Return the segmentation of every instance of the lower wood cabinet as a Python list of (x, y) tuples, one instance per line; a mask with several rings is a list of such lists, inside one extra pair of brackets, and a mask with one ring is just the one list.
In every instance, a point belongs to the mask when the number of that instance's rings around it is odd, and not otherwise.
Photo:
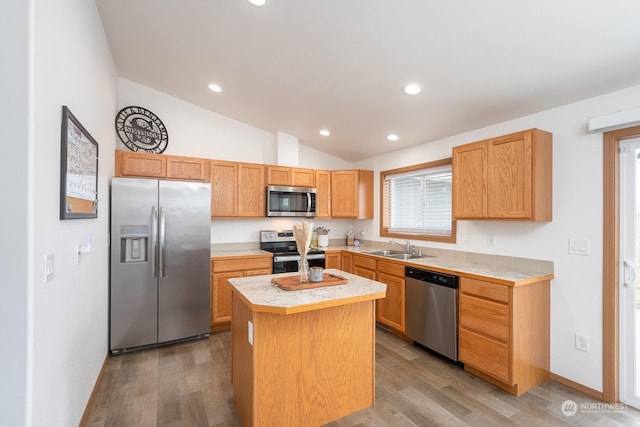
[(325, 268), (330, 269), (330, 268), (337, 269), (341, 269), (341, 251), (326, 251), (325, 254)]
[(341, 270), (354, 274), (353, 267), (353, 255), (351, 252), (343, 251), (341, 254)]
[(459, 315), (459, 358), (465, 365), (465, 369), (515, 395), (520, 395), (548, 379), (549, 375), (550, 284), (548, 280), (525, 285), (510, 286), (461, 277), (460, 282)]
[(377, 265), (376, 280), (387, 285), (386, 298), (376, 300), (376, 321), (386, 325), (405, 334), (406, 330), (405, 314), (406, 312), (405, 289), (405, 266), (400, 263), (389, 262), (378, 260)]
[(265, 255), (263, 256), (252, 256), (230, 257), (212, 258), (211, 265), (211, 332), (230, 329), (231, 315), (232, 308), (231, 301), (231, 286), (228, 279), (234, 278), (270, 274), (272, 273), (272, 255)]
[(396, 331), (404, 334), (406, 330), (405, 313), (405, 267), (403, 263), (379, 260), (375, 258), (363, 255), (353, 254), (353, 274), (381, 282), (387, 285), (386, 297), (381, 299), (376, 300), (376, 321), (392, 328)]

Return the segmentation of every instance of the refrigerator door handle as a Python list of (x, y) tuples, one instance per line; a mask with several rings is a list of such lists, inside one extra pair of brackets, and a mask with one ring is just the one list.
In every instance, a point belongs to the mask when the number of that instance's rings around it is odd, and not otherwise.
[(159, 271), (160, 277), (165, 277), (165, 264), (164, 260), (165, 256), (165, 210), (161, 206), (160, 210), (160, 214), (159, 237)]
[(156, 262), (157, 258), (158, 222), (158, 215), (157, 208), (154, 206), (152, 209), (151, 240), (151, 266), (153, 279), (157, 277), (157, 267)]

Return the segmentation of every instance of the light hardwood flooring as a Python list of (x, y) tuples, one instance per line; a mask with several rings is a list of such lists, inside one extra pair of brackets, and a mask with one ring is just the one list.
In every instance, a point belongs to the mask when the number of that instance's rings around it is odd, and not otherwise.
[[(515, 397), (467, 373), (459, 367), (378, 328), (376, 332), (376, 403), (374, 407), (355, 413), (329, 424), (334, 427), (411, 426), (640, 426), (640, 412), (630, 407), (617, 409), (597, 407), (600, 402), (586, 395), (551, 380), (519, 397)], [(230, 332), (220, 332), (205, 340), (179, 344), (122, 355), (109, 357), (104, 374), (87, 417), (87, 426), (241, 426), (233, 401), (233, 393), (230, 381)], [(567, 400), (576, 401), (577, 413), (572, 416), (563, 415), (562, 404)]]

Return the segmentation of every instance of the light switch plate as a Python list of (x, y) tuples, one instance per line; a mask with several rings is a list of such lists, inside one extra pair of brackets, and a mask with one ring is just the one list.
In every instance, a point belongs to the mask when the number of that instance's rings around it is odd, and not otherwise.
[(54, 278), (54, 253), (48, 253), (44, 255), (43, 278), (43, 282), (46, 283), (50, 281)]
[(568, 253), (575, 255), (588, 256), (590, 252), (589, 241), (585, 239), (571, 239), (570, 237), (568, 247)]

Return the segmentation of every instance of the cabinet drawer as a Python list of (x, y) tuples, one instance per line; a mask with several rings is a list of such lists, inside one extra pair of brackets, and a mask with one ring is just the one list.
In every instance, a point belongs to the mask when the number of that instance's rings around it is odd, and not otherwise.
[(357, 275), (358, 276), (367, 278), (371, 280), (375, 280), (375, 271), (373, 270), (368, 269), (356, 266), (354, 268), (353, 274)]
[(270, 268), (268, 268), (263, 269), (257, 269), (249, 270), (245, 271), (245, 276), (252, 276), (265, 275), (272, 274), (272, 269)]
[(459, 359), (464, 363), (498, 379), (511, 385), (509, 365), (510, 367), (509, 349), (508, 345), (474, 333), (463, 328), (460, 328), (459, 339)]
[(212, 272), (241, 271), (256, 270), (267, 269), (271, 270), (272, 264), (272, 257), (261, 257), (259, 258), (238, 258), (218, 259), (212, 260)]
[(390, 262), (384, 261), (377, 261), (377, 271), (380, 273), (384, 273), (395, 276), (402, 277), (404, 278), (405, 274), (405, 268), (404, 264)]
[(505, 304), (478, 298), (464, 294), (460, 294), (460, 327), (475, 331), (479, 333), (496, 339), (506, 343), (509, 342), (509, 307)]
[(462, 277), (460, 281), (460, 292), (465, 294), (474, 295), (483, 298), (505, 303), (509, 303), (509, 296), (510, 290), (508, 286)]
[(376, 270), (376, 260), (373, 258), (362, 256), (357, 255), (353, 256), (353, 263), (354, 267), (360, 267), (371, 270)]

